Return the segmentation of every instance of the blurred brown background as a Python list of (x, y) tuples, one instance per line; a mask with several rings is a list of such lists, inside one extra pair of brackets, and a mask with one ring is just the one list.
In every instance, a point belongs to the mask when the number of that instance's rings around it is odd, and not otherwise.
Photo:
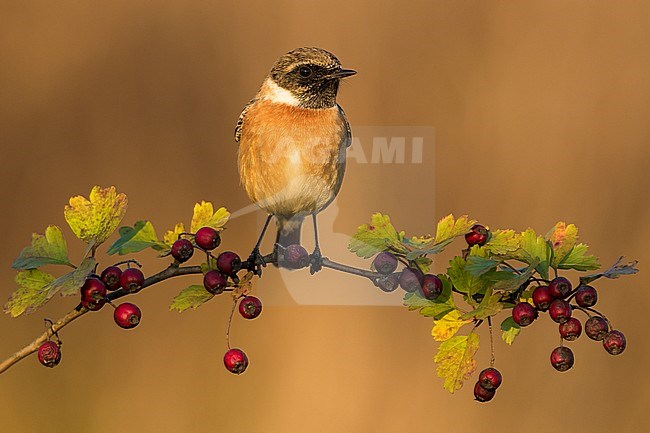
[[(584, 337), (572, 344), (577, 361), (572, 371), (560, 375), (549, 366), (548, 355), (557, 344), (556, 325), (542, 319), (509, 348), (497, 341), (497, 366), (504, 372), (504, 384), (493, 402), (483, 405), (472, 402), (471, 383), (453, 396), (443, 390), (432, 360), (437, 345), (429, 335), (431, 322), (402, 308), (271, 305), (253, 323), (235, 319), (234, 342), (248, 352), (252, 366), (239, 378), (222, 369), (223, 337), (229, 304), (225, 298), (181, 315), (167, 310), (171, 297), (197, 277), (162, 284), (136, 297), (144, 313), (142, 325), (129, 333), (114, 326), (109, 309), (88, 315), (64, 330), (63, 363), (52, 371), (41, 367), (33, 356), (0, 376), (0, 419), (6, 432), (424, 432), (452, 430), (458, 432), (641, 432), (650, 429), (647, 417), (650, 383), (647, 372), (648, 250), (648, 174), (650, 130), (650, 4), (642, 1), (413, 2), (335, 1), (324, 2), (64, 1), (3, 1), (0, 5), (0, 120), (3, 247), (0, 251), (0, 294), (4, 300), (15, 289), (10, 263), (33, 233), (55, 223), (65, 228), (72, 257), (80, 256), (81, 247), (66, 226), (61, 209), (71, 195), (87, 194), (93, 185), (115, 185), (131, 199), (125, 223), (151, 218), (161, 234), (179, 220), (189, 222), (193, 203), (206, 198), (236, 211), (249, 203), (238, 181), (232, 131), (238, 115), (278, 56), (298, 46), (319, 46), (334, 52), (345, 65), (360, 72), (342, 87), (340, 101), (353, 125), (433, 126), (437, 144), (424, 148), (424, 164), (350, 164), (333, 225), (335, 232), (349, 235), (375, 211), (389, 212), (397, 226), (413, 234), (431, 232), (437, 219), (449, 213), (467, 213), (494, 227), (535, 228), (543, 233), (559, 219), (574, 222), (604, 264), (612, 264), (621, 253), (641, 260), (641, 275), (602, 283), (599, 306), (628, 337), (628, 350), (616, 359)], [(43, 331), (42, 317), (58, 318), (74, 305), (74, 299), (57, 299), (36, 314), (16, 319), (0, 317), (0, 357), (5, 357)], [(244, 255), (257, 237), (258, 215), (250, 214), (231, 222), (224, 243)], [(326, 291), (333, 285), (373, 288), (355, 278), (327, 271), (309, 280), (312, 291)], [(269, 270), (256, 289), (259, 296), (284, 289), (276, 270)], [(352, 264), (354, 259), (328, 238), (322, 240), (332, 257)], [(148, 273), (163, 267), (152, 253), (141, 254)], [(478, 364), (485, 367), (490, 360), (485, 337)], [(115, 260), (100, 256), (104, 265)]]

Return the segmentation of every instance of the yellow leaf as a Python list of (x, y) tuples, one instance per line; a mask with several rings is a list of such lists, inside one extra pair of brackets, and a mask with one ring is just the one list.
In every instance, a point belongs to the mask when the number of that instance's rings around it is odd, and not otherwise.
[(467, 215), (464, 215), (455, 220), (453, 215), (451, 214), (441, 219), (437, 226), (435, 240), (435, 244), (449, 241), (458, 236), (463, 235), (469, 232), (471, 228), (476, 222), (475, 220), (470, 220)]
[(9, 300), (4, 307), (4, 312), (11, 315), (13, 317), (17, 317), (24, 313), (30, 313), (44, 305), (50, 298), (50, 285), (55, 279), (53, 276), (37, 269), (31, 269), (27, 270), (22, 270), (17, 273), (15, 280), (19, 287), (11, 296)]
[(168, 230), (165, 234), (163, 239), (164, 243), (171, 247), (176, 240), (178, 239), (180, 234), (186, 232), (185, 227), (183, 223), (180, 223), (176, 224), (173, 230)]
[(454, 336), (463, 325), (473, 322), (470, 320), (460, 320), (461, 313), (457, 310), (452, 310), (439, 320), (434, 320), (434, 325), (431, 333), (435, 340), (440, 342), (445, 341)]
[(230, 213), (223, 207), (219, 208), (215, 213), (211, 202), (202, 201), (200, 204), (198, 202), (194, 207), (194, 212), (191, 223), (191, 232), (194, 233), (199, 229), (203, 227), (211, 227), (218, 230), (224, 226), (228, 220)]
[(465, 380), (469, 379), (471, 375), (476, 369), (477, 365), (477, 361), (473, 358), (479, 347), (479, 339), (478, 335), (472, 332), (467, 336), (456, 336), (447, 340), (440, 345), (433, 361), (438, 365), (436, 371), (438, 377), (445, 379), (443, 387), (451, 393), (453, 393), (461, 388)]
[(128, 201), (126, 195), (122, 193), (118, 194), (113, 186), (106, 188), (95, 186), (91, 191), (88, 199), (82, 196), (70, 197), (69, 204), (65, 206), (64, 215), (71, 229), (78, 238), (95, 248), (102, 243), (115, 231), (125, 214)]
[(509, 345), (512, 345), (515, 339), (519, 334), (522, 330), (518, 327), (512, 327), (504, 331), (502, 331), (502, 338), (505, 343)]
[(551, 265), (556, 266), (568, 255), (577, 242), (578, 236), (578, 230), (576, 226), (572, 224), (567, 225), (565, 222), (559, 221), (554, 227), (546, 236), (546, 240), (550, 240), (554, 254)]
[(513, 230), (496, 230), (491, 232), (489, 240), (483, 248), (492, 254), (501, 255), (505, 255), (518, 249), (520, 244), (520, 236)]

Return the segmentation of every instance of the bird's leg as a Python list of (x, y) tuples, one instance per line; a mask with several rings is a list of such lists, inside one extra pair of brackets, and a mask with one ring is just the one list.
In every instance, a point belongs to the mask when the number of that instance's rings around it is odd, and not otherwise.
[(312, 253), (310, 257), (310, 273), (314, 274), (322, 269), (322, 256), (319, 245), (317, 223), (316, 218), (316, 214), (312, 214), (313, 223), (314, 227), (315, 245), (314, 251)]
[(273, 215), (269, 215), (266, 220), (258, 240), (253, 249), (247, 261), (248, 263), (248, 270), (253, 272), (256, 275), (261, 276), (262, 272), (262, 267), (266, 267), (266, 263), (264, 259), (259, 250), (262, 241), (271, 219)]

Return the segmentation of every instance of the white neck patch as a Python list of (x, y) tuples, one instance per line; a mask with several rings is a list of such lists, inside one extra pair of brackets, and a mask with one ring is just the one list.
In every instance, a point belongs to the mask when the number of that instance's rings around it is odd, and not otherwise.
[(293, 106), (299, 106), (300, 102), (291, 92), (279, 86), (273, 79), (269, 77), (265, 81), (262, 92), (264, 98), (276, 103), (281, 103)]

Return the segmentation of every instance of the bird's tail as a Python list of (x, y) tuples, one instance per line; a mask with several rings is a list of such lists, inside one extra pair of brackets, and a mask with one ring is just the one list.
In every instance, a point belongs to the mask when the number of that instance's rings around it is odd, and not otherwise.
[(300, 244), (302, 223), (305, 217), (301, 216), (296, 216), (289, 218), (277, 216), (277, 228), (278, 228), (276, 240), (276, 244), (284, 248), (285, 248), (293, 244)]

